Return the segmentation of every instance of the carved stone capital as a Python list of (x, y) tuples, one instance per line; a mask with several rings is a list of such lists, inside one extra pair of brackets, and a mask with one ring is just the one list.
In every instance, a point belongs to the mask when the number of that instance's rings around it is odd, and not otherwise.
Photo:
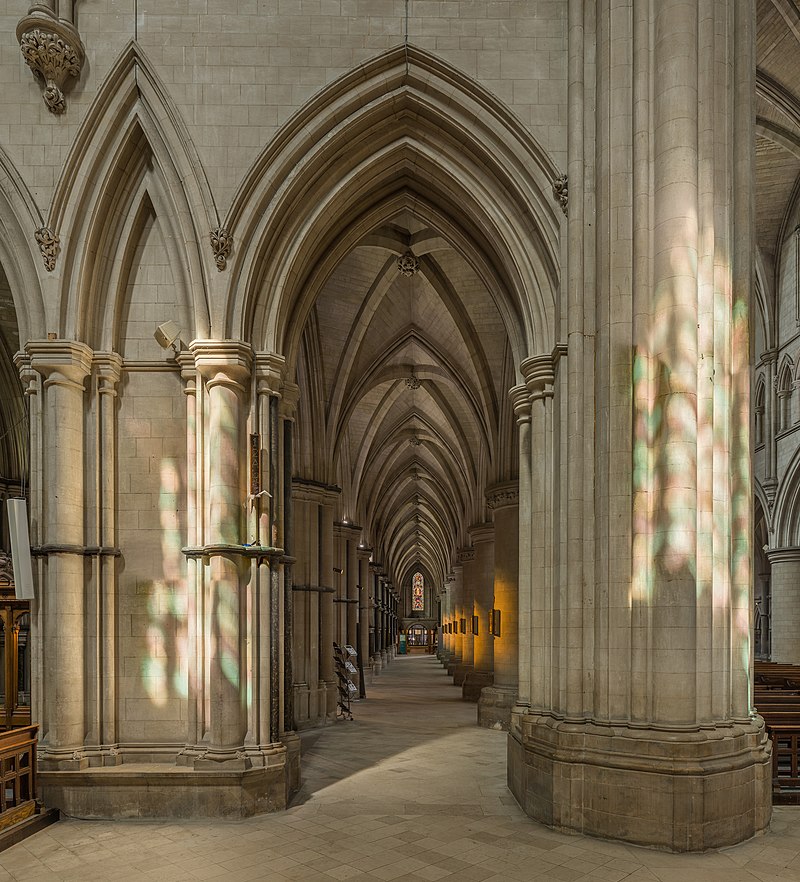
[(226, 267), (228, 259), (232, 253), (233, 238), (231, 233), (222, 227), (218, 227), (210, 232), (210, 240), (214, 258), (218, 271), (223, 271)]
[(535, 356), (524, 359), (520, 364), (520, 369), (525, 381), (528, 390), (533, 398), (548, 394), (552, 395), (552, 388), (555, 378), (554, 359), (552, 354)]
[(121, 356), (117, 353), (108, 351), (110, 352), (95, 352), (93, 361), (98, 381), (98, 391), (102, 394), (107, 394), (116, 395), (116, 386), (121, 376), (122, 362)]
[(494, 510), (506, 507), (517, 506), (519, 503), (519, 486), (517, 481), (512, 481), (494, 485), (486, 490), (486, 498), (488, 510)]
[(260, 352), (255, 354), (255, 369), (257, 381), (257, 391), (261, 394), (271, 394), (282, 395), (283, 379), (286, 368), (285, 358), (278, 354), (270, 352)]
[(82, 390), (84, 380), (91, 370), (93, 355), (92, 350), (85, 344), (68, 340), (42, 340), (40, 341), (30, 341), (26, 346), (26, 350), (31, 360), (31, 367), (45, 378), (45, 386), (57, 385), (77, 388)]
[(473, 548), (462, 548), (457, 553), (457, 561), (459, 565), (463, 565), (465, 563), (474, 561), (475, 557), (475, 552)]
[(194, 356), (197, 370), (206, 381), (209, 388), (216, 386), (230, 386), (243, 393), (247, 389), (252, 363), (252, 352), (249, 346), (238, 341), (228, 340), (204, 340), (192, 342), (190, 349)]
[(52, 272), (55, 268), (58, 255), (60, 251), (60, 240), (58, 235), (54, 231), (44, 225), (33, 233), (36, 241), (39, 246), (45, 268), (48, 272)]
[(518, 424), (529, 423), (531, 418), (531, 406), (530, 395), (526, 386), (522, 385), (516, 385), (509, 390), (509, 396)]
[(566, 217), (568, 214), (568, 203), (569, 199), (568, 184), (568, 178), (567, 174), (560, 174), (553, 182), (552, 187), (554, 196), (556, 200), (560, 205), (563, 213)]
[(35, 75), (45, 83), (43, 98), (48, 109), (55, 114), (62, 114), (66, 108), (63, 89), (68, 76), (79, 78), (85, 55), (83, 45), (75, 27), (69, 22), (40, 11), (22, 19), (17, 26), (16, 33), (24, 59)]

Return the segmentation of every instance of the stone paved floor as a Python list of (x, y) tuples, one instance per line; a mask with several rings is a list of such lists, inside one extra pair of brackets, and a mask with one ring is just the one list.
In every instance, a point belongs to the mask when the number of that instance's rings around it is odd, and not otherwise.
[(288, 812), (243, 821), (166, 823), (62, 821), (0, 854), (0, 880), (209, 880), (213, 879), (324, 882), (347, 879), (462, 882), (552, 880), (595, 882), (743, 882), (747, 880), (800, 880), (800, 808), (777, 808), (770, 833), (743, 845), (706, 855), (673, 855), (588, 838), (554, 833), (524, 816), (505, 787), (505, 734), (474, 727), (475, 705), (465, 705), (437, 662), (430, 655), (396, 659), (369, 690), (370, 700), (354, 705), (356, 720), (304, 734), (304, 786)]

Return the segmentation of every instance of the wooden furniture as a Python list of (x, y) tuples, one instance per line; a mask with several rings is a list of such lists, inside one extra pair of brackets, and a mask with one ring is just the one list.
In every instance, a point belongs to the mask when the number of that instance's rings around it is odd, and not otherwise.
[(8, 556), (0, 551), (0, 730), (31, 725), (30, 654), (30, 603), (26, 600), (19, 600), (15, 598), (13, 577)]
[(759, 714), (763, 717), (773, 745), (773, 804), (800, 804), (800, 709), (800, 667), (757, 661), (755, 665), (754, 688), (754, 704)]

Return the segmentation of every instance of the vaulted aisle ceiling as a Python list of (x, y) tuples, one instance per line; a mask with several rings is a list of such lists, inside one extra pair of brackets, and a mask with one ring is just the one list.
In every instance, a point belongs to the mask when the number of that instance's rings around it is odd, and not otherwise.
[(514, 424), (507, 394), (515, 379), (506, 329), (490, 292), (468, 259), (406, 208), (361, 239), (330, 275), (306, 323), (297, 374), (301, 392), (296, 470), (300, 476), (341, 486), (344, 517), (364, 527), (364, 536), (391, 577), (398, 583), (419, 568), (439, 585), (445, 579), (458, 548), (468, 542), (467, 527), (485, 519), (484, 489), (493, 482), (510, 478), (514, 470)]

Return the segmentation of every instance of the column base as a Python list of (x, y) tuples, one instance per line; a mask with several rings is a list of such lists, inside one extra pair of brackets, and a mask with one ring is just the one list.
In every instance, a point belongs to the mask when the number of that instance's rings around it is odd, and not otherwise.
[(454, 654), (447, 660), (446, 668), (448, 676), (454, 676), (455, 670), (462, 662), (461, 657)]
[(510, 727), (511, 712), (516, 702), (517, 692), (516, 687), (492, 685), (482, 690), (478, 703), (478, 725), (483, 727), (497, 730), (508, 731)]
[(255, 754), (246, 756), (252, 767), (242, 769), (209, 762), (205, 768), (157, 763), (126, 763), (113, 767), (98, 767), (75, 771), (39, 771), (38, 780), (42, 800), (48, 807), (57, 808), (67, 816), (84, 819), (239, 818), (286, 809), (292, 789), (293, 765), (299, 770), (299, 750), (293, 745), (276, 744), (256, 749), (261, 765), (255, 766)]
[(311, 687), (307, 684), (294, 684), (293, 691), (294, 723), (295, 729), (300, 730), (325, 725), (327, 717), (326, 709), (327, 705), (327, 690), (324, 684), (319, 684)]
[(508, 786), (526, 814), (556, 829), (603, 837), (675, 851), (702, 851), (736, 844), (766, 829), (771, 818), (771, 746), (760, 716), (748, 723), (734, 723), (692, 731), (669, 731), (590, 723), (570, 723), (543, 715), (521, 713), (513, 710), (508, 741)]
[(462, 698), (463, 700), (477, 703), (483, 689), (492, 685), (494, 676), (492, 672), (481, 671), (473, 669), (468, 672), (462, 684)]
[(467, 676), (475, 667), (471, 664), (460, 663), (454, 667), (452, 673), (454, 686), (462, 686)]

